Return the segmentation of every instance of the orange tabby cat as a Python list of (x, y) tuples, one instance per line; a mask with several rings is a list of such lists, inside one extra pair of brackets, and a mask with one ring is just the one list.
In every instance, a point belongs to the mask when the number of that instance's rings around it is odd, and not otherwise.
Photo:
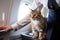
[(38, 38), (36, 39), (43, 40), (44, 39), (47, 27), (47, 25), (45, 21), (45, 20), (41, 14), (41, 10), (38, 8), (34, 9), (36, 10), (31, 10), (30, 17), (32, 25), (33, 38)]

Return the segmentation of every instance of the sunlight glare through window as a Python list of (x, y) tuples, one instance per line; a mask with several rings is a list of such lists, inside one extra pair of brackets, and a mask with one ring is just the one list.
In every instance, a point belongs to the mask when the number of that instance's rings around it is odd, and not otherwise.
[(29, 10), (28, 6), (23, 3), (23, 4), (20, 5), (18, 11), (18, 21), (19, 21), (25, 17), (29, 12)]

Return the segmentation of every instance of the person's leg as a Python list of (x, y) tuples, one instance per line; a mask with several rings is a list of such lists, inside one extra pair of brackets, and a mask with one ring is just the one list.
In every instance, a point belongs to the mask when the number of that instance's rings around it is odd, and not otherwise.
[(60, 40), (60, 32), (58, 27), (60, 27), (58, 24), (55, 24), (55, 25), (53, 29), (52, 35), (50, 40)]
[[(58, 19), (56, 19), (55, 23), (52, 34), (51, 39), (52, 40), (60, 40), (60, 18)], [(58, 15), (58, 17), (59, 17), (59, 16)]]
[(48, 39), (46, 40), (50, 40), (53, 29), (55, 17), (54, 11), (53, 10), (49, 10), (49, 12), (47, 20), (47, 25), (48, 25), (46, 38)]

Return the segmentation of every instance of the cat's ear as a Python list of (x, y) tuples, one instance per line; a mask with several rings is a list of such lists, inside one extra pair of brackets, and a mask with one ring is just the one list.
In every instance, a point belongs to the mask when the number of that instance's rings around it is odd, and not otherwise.
[(36, 8), (35, 11), (39, 12), (42, 11), (38, 8)]
[(29, 8), (30, 11), (33, 12), (35, 11)]
[(36, 9), (39, 13), (40, 9), (39, 8)]

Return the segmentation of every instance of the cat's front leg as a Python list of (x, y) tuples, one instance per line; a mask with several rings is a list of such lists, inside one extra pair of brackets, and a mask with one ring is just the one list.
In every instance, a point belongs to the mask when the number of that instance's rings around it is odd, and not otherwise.
[(39, 38), (37, 39), (42, 40), (43, 38), (43, 33), (41, 32), (39, 32)]
[(33, 36), (34, 39), (37, 39), (38, 37), (38, 32), (34, 31)]
[(39, 38), (37, 39), (42, 40), (44, 40), (46, 36), (46, 33), (44, 32), (39, 32)]

